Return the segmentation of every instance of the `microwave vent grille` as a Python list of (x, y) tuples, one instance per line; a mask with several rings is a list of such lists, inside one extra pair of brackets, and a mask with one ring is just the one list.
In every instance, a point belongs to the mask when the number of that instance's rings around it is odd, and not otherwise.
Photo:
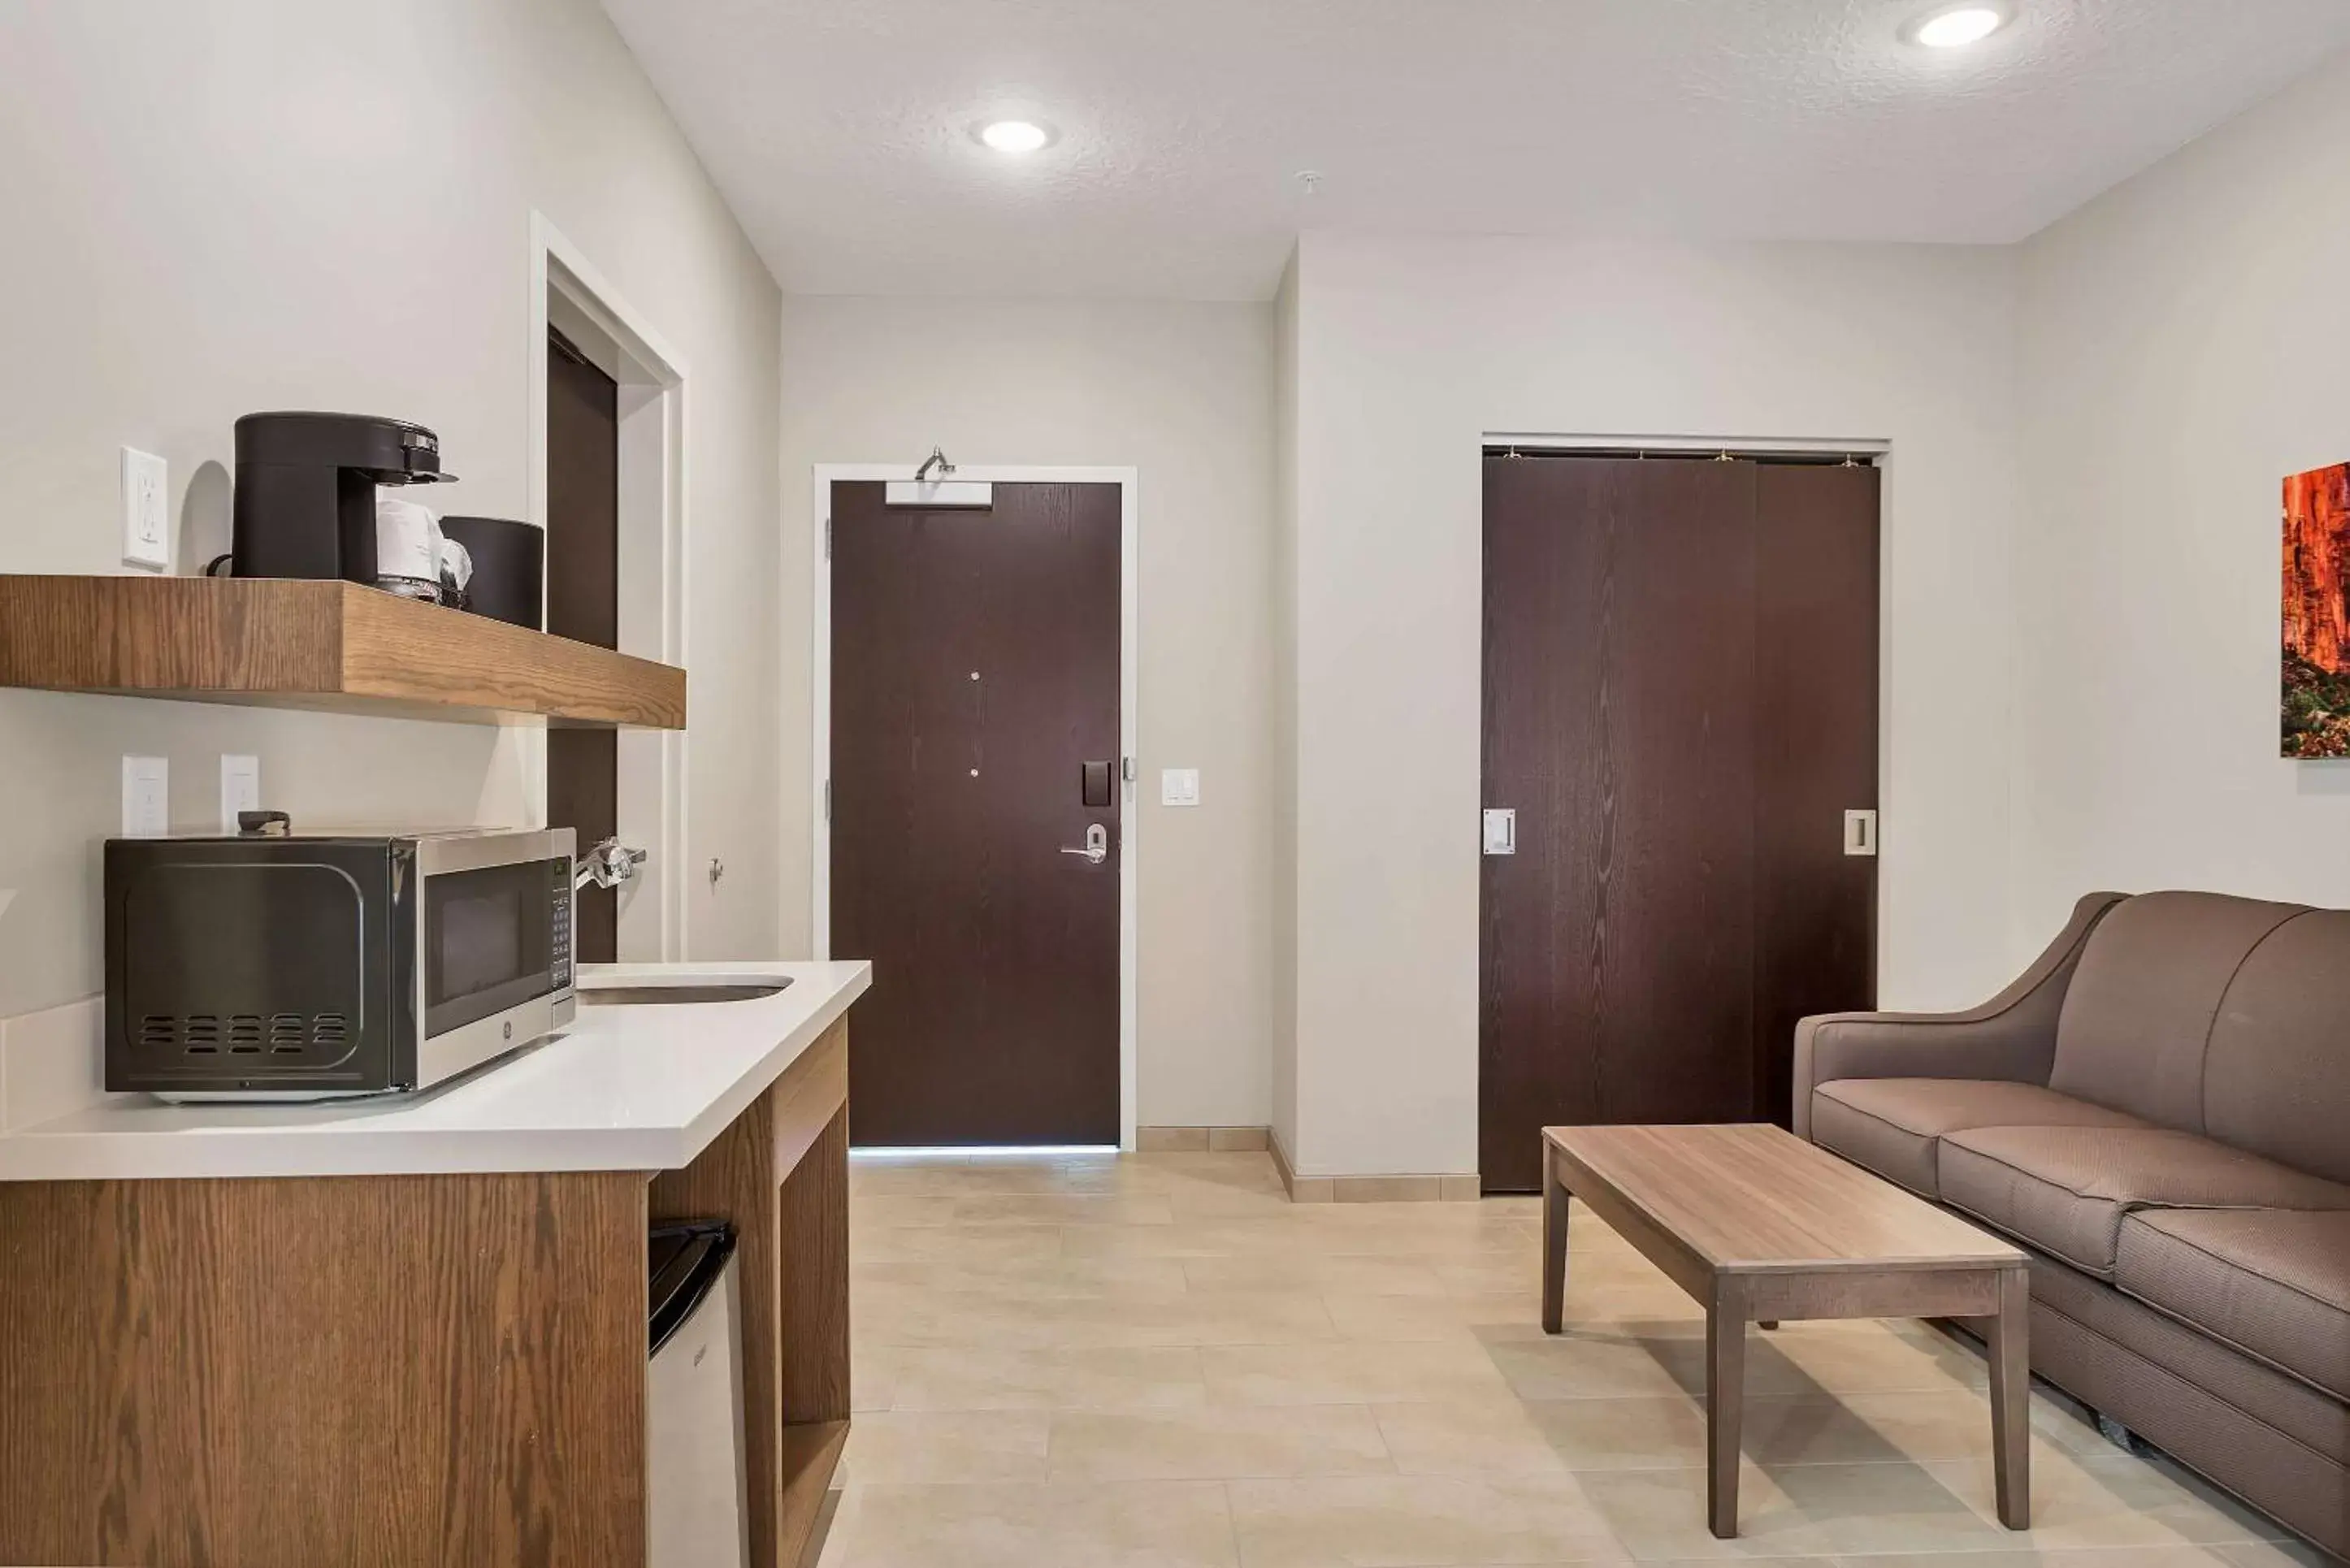
[(339, 1059), (348, 1047), (350, 1035), (348, 1015), (340, 1012), (324, 1012), (314, 1014), (283, 1012), (266, 1015), (242, 1013), (228, 1015), (147, 1013), (140, 1018), (136, 1040), (140, 1055), (172, 1054), (193, 1056), (224, 1054), (308, 1056), (316, 1053)]

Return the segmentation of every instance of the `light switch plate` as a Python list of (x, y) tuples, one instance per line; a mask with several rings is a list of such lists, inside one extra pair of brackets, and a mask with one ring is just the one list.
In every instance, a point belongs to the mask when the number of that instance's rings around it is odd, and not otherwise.
[(168, 513), (168, 465), (163, 458), (128, 447), (121, 448), (122, 560), (127, 564), (168, 573), (172, 565)]
[(161, 837), (169, 833), (169, 802), (168, 759), (161, 757), (125, 755), (122, 760), (122, 837)]
[(239, 832), (238, 813), (260, 810), (260, 764), (256, 755), (224, 754), (220, 760), (220, 792), (221, 834), (230, 836)]
[(1161, 776), (1161, 805), (1170, 807), (1197, 807), (1200, 804), (1200, 770), (1187, 769), (1163, 769)]

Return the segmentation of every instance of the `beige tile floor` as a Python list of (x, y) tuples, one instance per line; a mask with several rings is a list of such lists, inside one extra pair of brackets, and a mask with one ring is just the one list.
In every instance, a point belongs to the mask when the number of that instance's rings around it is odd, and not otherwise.
[(1420, 1568), (1721, 1560), (1879, 1568), (2180, 1568), (2317, 1562), (2272, 1527), (2170, 1467), (2107, 1447), (2074, 1409), (2043, 1395), (2033, 1402), (2035, 1529), (2018, 1536), (1994, 1522), (1981, 1363), (1973, 1352), (1916, 1323), (1791, 1324), (1751, 1347), (1742, 1540), (1717, 1542), (1702, 1526), (1701, 1318), (1687, 1299), (1596, 1220), (1575, 1215), (1565, 1335), (1547, 1339), (1537, 1329), (1539, 1219), (1534, 1202), (1290, 1206), (1264, 1154), (1247, 1153), (858, 1162), (851, 1179), (855, 1418), (823, 1568)]

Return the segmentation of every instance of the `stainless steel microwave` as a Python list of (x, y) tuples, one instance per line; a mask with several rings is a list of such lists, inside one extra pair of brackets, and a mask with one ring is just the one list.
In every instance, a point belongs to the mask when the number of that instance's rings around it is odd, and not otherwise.
[(392, 835), (188, 837), (109, 840), (104, 849), (106, 1087), (178, 1099), (314, 1099), (423, 1088), (552, 1033), (573, 1017), (573, 829)]

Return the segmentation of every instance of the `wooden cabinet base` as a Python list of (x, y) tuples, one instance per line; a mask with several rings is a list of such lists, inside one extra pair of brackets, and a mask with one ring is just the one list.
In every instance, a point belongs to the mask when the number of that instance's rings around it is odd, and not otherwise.
[[(788, 1495), (816, 1452), (797, 1438), (806, 1424), (837, 1424), (844, 1437), (849, 1410), (847, 1303), (847, 1036), (845, 1023), (834, 1026), (689, 1167), (654, 1176), (648, 1198), (653, 1220), (723, 1219), (736, 1226), (743, 1340), (745, 1456), (751, 1484), (749, 1533), (754, 1564), (794, 1568), (816, 1514), (794, 1511)], [(815, 1501), (818, 1504), (840, 1451), (837, 1441), (827, 1450)], [(838, 1281), (837, 1312), (821, 1282)]]
[[(846, 1024), (837, 1025), (691, 1166), (676, 1173), (616, 1172), (0, 1184), (0, 1563), (299, 1568), (478, 1563), (635, 1568), (647, 1557), (645, 1232), (649, 1216), (726, 1217), (743, 1228), (746, 1455), (751, 1469), (754, 1563), (794, 1568), (847, 1435), (846, 1106), (836, 1098), (795, 1168), (777, 1168), (777, 1117), (845, 1059)], [(794, 1408), (794, 1389), (821, 1390), (817, 1405)]]
[(782, 1453), (783, 1484), (779, 1502), (779, 1533), (784, 1541), (798, 1542), (792, 1554), (783, 1559), (779, 1568), (791, 1568), (798, 1562), (822, 1513), (826, 1495), (848, 1436), (850, 1422), (846, 1417), (836, 1420), (793, 1424), (785, 1428)]
[(70, 1564), (203, 1564), (641, 1563), (644, 1552), (645, 1209), (641, 1175), (598, 1174), (5, 1184), (0, 1192), (0, 1563)]

